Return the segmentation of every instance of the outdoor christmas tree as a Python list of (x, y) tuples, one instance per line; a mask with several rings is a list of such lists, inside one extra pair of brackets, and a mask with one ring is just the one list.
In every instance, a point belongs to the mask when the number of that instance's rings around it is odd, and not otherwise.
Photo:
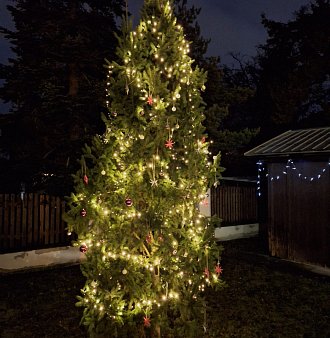
[(104, 135), (95, 137), (91, 146), (86, 146), (81, 161), (81, 169), (75, 177), (76, 189), (69, 199), (69, 210), (66, 216), (69, 232), (74, 232), (79, 236), (75, 243), (87, 256), (81, 268), (87, 280), (78, 304), (84, 307), (83, 322), (93, 337), (143, 337), (147, 334), (156, 337), (201, 337), (206, 329), (206, 310), (203, 292), (208, 286), (222, 285), (219, 277), (221, 273), (219, 248), (213, 240), (214, 234), (211, 218), (202, 215), (198, 207), (204, 199), (209, 185), (216, 184), (219, 176), (219, 157), (210, 155), (203, 125), (203, 104), (200, 93), (203, 89), (206, 76), (198, 67), (192, 68), (193, 61), (189, 56), (189, 43), (185, 40), (182, 28), (177, 24), (168, 0), (145, 0), (140, 23), (133, 32), (125, 26), (123, 38), (119, 39), (118, 57), (121, 62), (108, 64), (107, 103), (109, 114), (103, 118), (107, 128)]

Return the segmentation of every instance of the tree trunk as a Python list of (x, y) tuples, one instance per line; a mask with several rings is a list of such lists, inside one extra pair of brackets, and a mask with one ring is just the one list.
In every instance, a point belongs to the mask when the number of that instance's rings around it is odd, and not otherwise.
[(69, 86), (68, 95), (71, 96), (76, 96), (78, 92), (79, 83), (78, 78), (77, 64), (73, 63), (69, 63), (71, 64), (68, 64), (69, 77), (68, 82), (69, 80)]

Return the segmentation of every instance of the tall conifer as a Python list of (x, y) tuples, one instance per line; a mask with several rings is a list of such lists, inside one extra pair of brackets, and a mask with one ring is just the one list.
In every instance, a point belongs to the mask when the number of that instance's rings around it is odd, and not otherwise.
[(84, 307), (83, 323), (88, 326), (92, 337), (143, 337), (146, 331), (157, 337), (181, 336), (186, 337), (201, 337), (206, 325), (203, 292), (208, 286), (221, 285), (219, 277), (221, 273), (219, 250), (214, 241), (211, 218), (201, 214), (199, 204), (204, 203), (208, 185), (216, 183), (219, 175), (219, 156), (210, 156), (202, 122), (204, 107), (200, 93), (204, 88), (206, 74), (197, 67), (192, 68), (193, 61), (189, 56), (189, 43), (185, 39), (182, 27), (177, 25), (169, 0), (146, 0), (142, 12), (142, 18), (136, 29), (132, 31), (126, 26), (117, 51), (119, 62), (108, 62), (107, 102), (110, 115), (105, 117), (106, 131), (102, 136), (96, 136), (91, 146), (86, 146), (81, 161), (81, 169), (75, 177), (76, 188), (69, 200), (69, 210), (67, 216), (70, 231), (74, 231), (79, 235), (76, 243), (87, 256), (81, 268), (87, 280), (78, 304)]

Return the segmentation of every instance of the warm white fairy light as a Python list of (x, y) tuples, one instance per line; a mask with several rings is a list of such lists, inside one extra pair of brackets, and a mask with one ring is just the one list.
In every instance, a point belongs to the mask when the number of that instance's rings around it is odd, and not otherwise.
[[(142, 166), (131, 170), (125, 162), (123, 153), (127, 153), (129, 148), (137, 142), (141, 143), (149, 135), (142, 129), (138, 132), (134, 133), (134, 137), (130, 136), (131, 142), (126, 142), (123, 136), (119, 137), (120, 143), (116, 145), (113, 155), (119, 169), (124, 171), (119, 177), (133, 177), (133, 179), (143, 180), (148, 176), (143, 173), (154, 173), (157, 179), (161, 174), (160, 185), (164, 182), (178, 189), (189, 191), (189, 184), (177, 181), (167, 173), (168, 167), (178, 170), (185, 168), (184, 164), (188, 164), (190, 156), (188, 151), (195, 151), (195, 146), (190, 146), (189, 141), (184, 144), (184, 155), (175, 149), (164, 161), (158, 153), (154, 155)], [(102, 261), (105, 265), (114, 260), (120, 260), (127, 263), (127, 267), (121, 270), (123, 275), (130, 274), (129, 266), (134, 265), (146, 269), (144, 273), (153, 274), (157, 271), (174, 270), (178, 278), (183, 279), (184, 285), (193, 285), (193, 281), (199, 278), (189, 274), (186, 270), (180, 268), (184, 259), (189, 255), (186, 251), (183, 257), (181, 245), (171, 234), (167, 234), (174, 249), (172, 260), (175, 266), (161, 266), (161, 260), (153, 254), (135, 254), (126, 250), (119, 250), (115, 248), (105, 248)], [(189, 196), (181, 205), (172, 205), (168, 214), (163, 222), (164, 227), (171, 226), (174, 219), (179, 219), (182, 226), (191, 227), (188, 231), (193, 240), (191, 245), (193, 249), (201, 248), (203, 228), (198, 226), (201, 222), (200, 215), (196, 214), (195, 206), (200, 200), (194, 196)], [(169, 78), (173, 77), (182, 83), (188, 84), (191, 80), (187, 75), (193, 72), (189, 69), (190, 64), (185, 54), (189, 53), (189, 44), (183, 39), (180, 46), (180, 61), (173, 65), (169, 65), (164, 52), (157, 46), (157, 50), (153, 56), (161, 68), (160, 72)], [(178, 85), (173, 94), (166, 98), (159, 97), (159, 105), (156, 97), (153, 97), (153, 106), (136, 113), (142, 116), (149, 120), (160, 122), (163, 108), (174, 111), (181, 109), (182, 100), (188, 100), (192, 102), (192, 93), (187, 94)], [(176, 290), (171, 290), (171, 286), (167, 286), (166, 292), (148, 297), (143, 297), (135, 303), (135, 307), (145, 310), (157, 306), (161, 306), (161, 302), (176, 301), (180, 298), (180, 293)], [(130, 92), (132, 87), (139, 88), (137, 92), (142, 92), (140, 106), (144, 106), (150, 94), (141, 74), (135, 71), (132, 65), (131, 54), (127, 52), (127, 56), (124, 61), (128, 66), (125, 71), (129, 79)], [(96, 287), (91, 290), (95, 297), (90, 300), (93, 304), (99, 304), (94, 308), (102, 313), (109, 311), (108, 315), (114, 319), (123, 315), (124, 306), (110, 311), (105, 304), (100, 303), (100, 291)], [(132, 33), (134, 40), (130, 46), (136, 48), (136, 40), (143, 35), (143, 31), (147, 34), (156, 33), (159, 24), (154, 20), (148, 20), (146, 29), (138, 26), (137, 31)], [(136, 210), (128, 209), (121, 215), (111, 211), (112, 217), (123, 220), (128, 220), (133, 224), (136, 218), (145, 218)], [(169, 131), (175, 141), (176, 131), (180, 127), (177, 122), (171, 121), (171, 127)], [(103, 210), (104, 216), (109, 216), (109, 209), (103, 208), (96, 199), (93, 203), (98, 210)], [(100, 245), (104, 246), (103, 242), (92, 241), (87, 242), (88, 247), (96, 246), (95, 250), (101, 250)], [(191, 126), (189, 138), (192, 139), (194, 135), (194, 128), (198, 128), (198, 122)], [(211, 281), (203, 276), (203, 283), (200, 287), (200, 291), (204, 291), (205, 285)], [(197, 184), (198, 189), (205, 184), (207, 178), (203, 178), (202, 182)], [(121, 189), (121, 183), (115, 183), (116, 189)], [(100, 174), (106, 175), (105, 169)], [(154, 177), (150, 182), (157, 182)], [(110, 178), (111, 171), (107, 169)], [(157, 234), (153, 240), (157, 241)], [(162, 282), (162, 276), (160, 272), (160, 279)], [(197, 156), (202, 156), (203, 151)], [(119, 284), (118, 290), (122, 288)], [(191, 296), (197, 298), (196, 294)], [(196, 107), (192, 106), (191, 111)], [(181, 27), (176, 27), (181, 31)], [(111, 104), (107, 100), (107, 105)], [(183, 89), (187, 87), (182, 85)], [(157, 191), (157, 188), (151, 190)], [(178, 173), (173, 175), (181, 175)]]

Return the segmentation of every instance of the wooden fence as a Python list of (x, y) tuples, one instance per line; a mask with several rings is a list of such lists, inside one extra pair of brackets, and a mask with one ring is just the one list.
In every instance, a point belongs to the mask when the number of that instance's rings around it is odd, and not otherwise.
[(221, 226), (256, 223), (258, 218), (257, 213), (257, 203), (256, 186), (255, 185), (245, 185), (239, 186), (221, 185), (216, 188), (211, 188), (211, 215), (217, 215), (222, 221)]
[[(37, 249), (70, 244), (70, 239), (65, 232), (66, 224), (62, 219), (62, 215), (65, 209), (65, 202), (58, 197), (51, 196), (43, 194), (29, 193), (22, 196), (13, 194), (0, 194), (0, 253), (20, 251), (31, 249)], [(217, 214), (222, 220), (222, 225), (244, 224), (257, 222), (257, 211), (256, 190), (256, 186), (230, 186), (222, 185), (211, 189), (211, 211), (212, 215)]]
[(37, 249), (61, 245), (68, 245), (69, 239), (65, 230), (66, 225), (62, 219), (62, 214), (64, 210), (65, 206), (64, 202), (60, 198), (43, 194), (36, 194), (30, 193), (25, 195), (5, 194), (0, 194), (0, 252), (4, 252), (19, 251), (29, 249)]

